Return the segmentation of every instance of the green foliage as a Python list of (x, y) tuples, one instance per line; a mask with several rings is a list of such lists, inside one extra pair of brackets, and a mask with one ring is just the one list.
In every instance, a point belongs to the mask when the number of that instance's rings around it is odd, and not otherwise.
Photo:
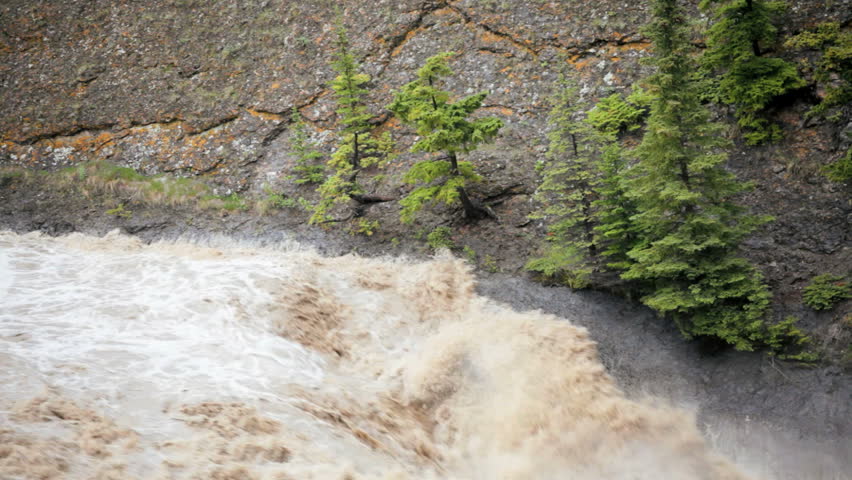
[(773, 99), (790, 91), (804, 86), (805, 82), (799, 75), (794, 65), (781, 59), (763, 56), (765, 50), (775, 42), (777, 29), (772, 23), (773, 18), (785, 10), (785, 3), (781, 1), (757, 0), (701, 0), (700, 7), (705, 10), (711, 10), (715, 21), (708, 31), (707, 48), (702, 59), (705, 67), (718, 73), (717, 95), (721, 101), (734, 106), (738, 123), (746, 132), (744, 136), (747, 142), (753, 145), (779, 139), (781, 135), (780, 127), (765, 118), (764, 110)]
[(132, 213), (130, 210), (126, 210), (123, 203), (119, 203), (115, 208), (104, 211), (108, 215), (114, 215), (114, 216), (127, 219), (132, 217)]
[(317, 191), (320, 195), (320, 200), (313, 208), (313, 212), (309, 220), (310, 224), (326, 223), (335, 221), (330, 214), (331, 210), (336, 206), (346, 204), (351, 199), (351, 195), (360, 193), (363, 191), (358, 184), (347, 179), (352, 177), (351, 170), (344, 169), (330, 176), (318, 187)]
[(486, 254), (483, 260), (483, 264), (482, 265), (485, 270), (491, 273), (500, 273), (502, 270), (494, 257), (490, 254)]
[[(400, 201), (402, 207), (400, 217), (404, 223), (413, 223), (416, 213), (426, 204), (432, 202), (440, 202), (450, 205), (458, 203), (460, 195), (460, 188), (464, 187), (468, 181), (477, 181), (481, 178), (474, 173), (473, 166), (470, 162), (457, 162), (457, 174), (453, 174), (452, 162), (444, 160), (422, 160), (411, 167), (402, 179), (407, 183), (414, 184), (426, 184), (417, 187)], [(431, 182), (445, 178), (445, 180), (436, 184)]]
[(325, 166), (316, 162), (322, 158), (322, 154), (316, 149), (316, 145), (311, 142), (307, 130), (307, 124), (301, 116), (298, 110), (294, 109), (291, 119), (292, 123), (292, 134), (289, 141), (290, 151), (296, 158), (295, 165), (292, 170), (292, 176), (297, 184), (318, 184), (324, 181), (325, 177), (324, 172)]
[(26, 174), (24, 170), (13, 167), (7, 167), (5, 168), (0, 168), (0, 185), (2, 185), (6, 182), (17, 179), (21, 179), (26, 178)]
[(642, 89), (638, 89), (625, 100), (620, 94), (615, 93), (599, 101), (587, 115), (587, 121), (600, 132), (606, 135), (614, 136), (624, 131), (633, 131), (641, 127), (641, 120), (646, 115), (650, 100)]
[(337, 75), (331, 84), (338, 107), (336, 111), (341, 127), (338, 144), (327, 163), (327, 170), (331, 173), (318, 189), (320, 198), (309, 221), (311, 224), (333, 222), (330, 212), (334, 207), (348, 202), (354, 195), (364, 193), (364, 186), (357, 180), (362, 169), (381, 164), (389, 158), (393, 150), (393, 143), (389, 133), (378, 135), (372, 121), (373, 115), (367, 110), (366, 97), (369, 92), (366, 87), (371, 78), (360, 71), (361, 67), (351, 50), (349, 40), (341, 19), (338, 19), (335, 58), (331, 65)]
[(95, 179), (98, 182), (109, 182), (113, 181), (128, 182), (141, 182), (148, 181), (150, 178), (145, 176), (131, 168), (118, 166), (104, 161), (98, 161), (94, 162), (89, 162), (66, 168), (61, 171), (63, 176), (77, 180)]
[[(142, 181), (147, 180), (147, 177), (135, 171), (134, 169), (126, 167), (122, 167), (106, 163), (101, 163), (96, 175), (105, 180)], [(77, 171), (79, 176), (80, 172), (79, 166)]]
[(801, 33), (789, 39), (785, 45), (790, 48), (818, 50), (823, 53), (815, 65), (814, 78), (818, 84), (824, 85), (826, 92), (823, 100), (808, 113), (812, 115), (825, 115), (834, 120), (840, 119), (842, 107), (852, 102), (852, 31), (843, 31), (837, 22), (827, 22), (818, 25), (813, 29)]
[(805, 363), (811, 363), (816, 362), (819, 358), (818, 353), (808, 350), (812, 339), (795, 326), (797, 318), (790, 316), (783, 321), (767, 327), (765, 343), (769, 350), (769, 355), (780, 359), (800, 362)]
[(272, 210), (291, 208), (302, 208), (308, 211), (312, 211), (311, 207), (304, 198), (300, 197), (298, 199), (289, 197), (280, 193), (276, 193), (268, 186), (264, 186), (263, 190), (266, 196), (256, 202), (256, 208), (260, 214), (265, 214)]
[(560, 276), (566, 283), (583, 286), (592, 270), (590, 265), (597, 252), (597, 244), (594, 234), (594, 203), (599, 182), (599, 176), (595, 163), (607, 143), (613, 140), (615, 133), (603, 134), (582, 120), (584, 105), (577, 97), (577, 88), (565, 75), (561, 75), (550, 101), (551, 109), (549, 116), (551, 129), (548, 134), (549, 146), (543, 166), (542, 182), (533, 197), (542, 205), (531, 217), (547, 220), (548, 226), (548, 236), (542, 257), (529, 261), (527, 269), (541, 273), (548, 277)]
[(473, 248), (466, 244), (463, 248), (462, 252), (464, 255), (466, 262), (472, 265), (476, 265), (477, 261), (477, 252)]
[(362, 218), (350, 229), (350, 235), (358, 235), (371, 236), (379, 229), (380, 225), (378, 220), (370, 220)]
[(720, 338), (740, 350), (750, 350), (763, 343), (766, 332), (763, 321), (770, 295), (759, 273), (736, 254), (740, 241), (768, 218), (746, 215), (741, 207), (731, 201), (732, 196), (748, 188), (722, 167), (727, 157), (718, 151), (726, 146), (721, 125), (709, 122), (709, 111), (701, 104), (699, 84), (694, 80), (687, 20), (677, 0), (654, 0), (652, 8), (654, 18), (646, 33), (654, 44), (654, 55), (650, 62), (658, 71), (645, 81), (653, 100), (643, 140), (634, 153), (638, 162), (625, 185), (626, 194), (636, 205), (637, 213), (629, 218), (637, 238), (626, 255), (622, 277), (638, 286), (645, 304), (674, 321), (686, 337), (709, 336)]
[(434, 251), (442, 248), (451, 249), (456, 247), (455, 243), (452, 238), (452, 231), (449, 227), (441, 226), (442, 227), (437, 227), (427, 235), (427, 242)]
[(803, 291), (804, 304), (815, 310), (828, 310), (834, 307), (838, 303), (844, 300), (852, 297), (852, 285), (844, 277), (830, 274), (824, 274), (813, 277), (810, 283)]
[(221, 205), (224, 210), (233, 211), (239, 210), (241, 211), (248, 210), (249, 206), (246, 201), (246, 200), (236, 193), (231, 194), (226, 196), (217, 197), (222, 201), (222, 205)]
[(600, 177), (596, 190), (598, 197), (593, 203), (597, 225), (594, 227), (596, 239), (600, 254), (608, 259), (607, 266), (618, 270), (626, 269), (631, 263), (627, 254), (636, 245), (640, 236), (632, 219), (638, 212), (636, 200), (628, 195), (630, 172), (625, 152), (619, 145), (612, 143), (605, 148), (597, 164)]
[(589, 279), (594, 269), (589, 264), (589, 260), (584, 251), (573, 246), (555, 245), (546, 250), (545, 255), (531, 260), (525, 265), (526, 269), (540, 274), (548, 279), (575, 289), (586, 288), (589, 284)]
[(279, 209), (284, 208), (290, 208), (296, 206), (296, 203), (294, 199), (287, 197), (282, 194), (273, 193), (269, 193), (265, 199), (270, 207)]
[(148, 188), (152, 191), (157, 192), (161, 192), (167, 199), (180, 200), (195, 199), (197, 200), (203, 196), (208, 194), (210, 190), (208, 186), (194, 179), (188, 178), (163, 176), (153, 178), (149, 180)]
[(401, 220), (410, 224), (416, 213), (427, 203), (435, 201), (452, 204), (462, 201), (468, 215), (468, 205), (463, 202), (467, 195), (465, 189), (467, 183), (478, 179), (471, 163), (458, 161), (458, 154), (473, 152), (480, 144), (493, 140), (503, 123), (495, 117), (468, 118), (482, 105), (487, 93), (478, 93), (452, 102), (450, 92), (438, 88), (443, 78), (453, 73), (447, 62), (454, 54), (450, 52), (445, 52), (428, 59), (423, 67), (418, 70), (416, 80), (405, 85), (395, 94), (393, 101), (388, 107), (401, 121), (414, 127), (419, 137), (410, 151), (430, 153), (443, 152), (443, 157), (426, 159), (416, 163), (403, 178), (405, 182), (420, 185), (401, 201), (402, 207)]
[(836, 161), (825, 166), (823, 170), (827, 178), (836, 182), (846, 182), (852, 179), (852, 148), (847, 150), (845, 155)]

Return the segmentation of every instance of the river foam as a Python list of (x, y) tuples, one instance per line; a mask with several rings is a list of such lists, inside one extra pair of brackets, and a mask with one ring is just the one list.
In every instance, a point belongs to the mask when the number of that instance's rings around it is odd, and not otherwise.
[(421, 263), (402, 259), (326, 258), (294, 246), (278, 249), (173, 242), (148, 245), (115, 232), (100, 239), (77, 234), (58, 238), (0, 233), (0, 471), (0, 477), (58, 479), (456, 479), (746, 479), (738, 469), (707, 446), (689, 413), (656, 402), (628, 400), (604, 369), (587, 330), (538, 311), (516, 312), (473, 293), (474, 278), (465, 263), (448, 256)]

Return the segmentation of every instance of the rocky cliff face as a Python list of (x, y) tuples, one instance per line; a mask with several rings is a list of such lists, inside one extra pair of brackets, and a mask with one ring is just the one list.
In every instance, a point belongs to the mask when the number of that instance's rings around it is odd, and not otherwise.
[[(476, 194), (494, 200), (501, 223), (484, 222), (474, 227), (459, 227), (481, 253), (492, 253), (509, 268), (520, 268), (541, 231), (526, 219), (537, 180), (532, 167), (544, 152), (547, 108), (544, 101), (561, 66), (568, 61), (589, 101), (627, 89), (643, 72), (639, 62), (650, 46), (638, 31), (647, 19), (647, 2), (510, 0), (388, 0), (360, 1), (216, 0), (153, 0), (142, 2), (106, 0), (9, 0), (0, 5), (0, 163), (50, 169), (101, 158), (148, 173), (172, 172), (182, 175), (202, 175), (222, 193), (259, 190), (265, 184), (294, 195), (311, 195), (284, 178), (295, 159), (287, 152), (291, 113), (297, 109), (311, 124), (315, 139), (330, 151), (335, 139), (334, 100), (328, 89), (334, 9), (339, 7), (372, 82), (372, 101), (383, 128), (393, 131), (403, 150), (414, 137), (382, 111), (394, 89), (411, 80), (423, 60), (439, 51), (459, 51), (452, 88), (459, 93), (489, 90), (485, 110), (506, 122), (499, 141), (471, 155), (486, 180)], [(819, 173), (820, 166), (837, 159), (852, 141), (848, 116), (840, 122), (803, 122), (803, 114), (819, 92), (780, 101), (773, 113), (784, 129), (786, 140), (774, 146), (733, 148), (729, 166), (743, 178), (754, 181), (757, 188), (745, 200), (754, 210), (775, 215), (777, 220), (747, 244), (747, 254), (758, 261), (772, 284), (781, 313), (799, 312), (799, 290), (814, 273), (850, 270), (850, 219), (849, 186), (827, 182)], [(848, 26), (852, 17), (852, 0), (794, 0), (782, 26), (784, 36), (828, 19)], [(373, 241), (386, 242), (402, 231), (396, 223), (397, 206), (390, 203), (374, 207), (370, 214), (382, 220), (386, 232)], [(398, 177), (412, 157), (404, 155), (390, 168), (381, 193), (393, 196), (404, 190)], [(830, 318), (811, 317), (812, 327), (829, 329)], [(425, 216), (422, 225), (430, 228), (447, 217)]]

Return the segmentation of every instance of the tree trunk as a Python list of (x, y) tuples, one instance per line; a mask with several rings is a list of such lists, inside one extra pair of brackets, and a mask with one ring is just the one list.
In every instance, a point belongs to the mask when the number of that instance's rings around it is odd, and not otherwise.
[[(755, 56), (761, 56), (761, 51), (758, 39), (754, 38), (751, 43), (752, 43), (752, 49)], [(747, 0), (746, 5), (749, 13), (753, 12), (754, 8), (753, 4), (753, 0)]]
[(496, 215), (488, 208), (484, 206), (479, 202), (470, 198), (463, 187), (457, 187), (458, 194), (463, 207), (465, 217), (472, 220), (480, 220), (486, 218), (496, 218)]
[[(491, 210), (484, 206), (479, 202), (470, 198), (463, 187), (456, 187), (464, 210), (465, 217), (472, 220), (479, 220), (490, 217), (496, 219), (496, 215)], [(456, 152), (450, 152), (448, 155), (451, 165), (451, 176), (459, 176), (460, 174), (458, 167), (458, 162)]]
[(587, 199), (583, 199), (583, 213), (584, 217), (583, 224), (585, 239), (588, 244), (588, 250), (590, 257), (597, 257), (597, 249), (594, 237), (594, 225), (590, 219), (592, 214), (590, 201)]
[(360, 169), (359, 134), (354, 132), (353, 137), (353, 145), (352, 166), (355, 171)]

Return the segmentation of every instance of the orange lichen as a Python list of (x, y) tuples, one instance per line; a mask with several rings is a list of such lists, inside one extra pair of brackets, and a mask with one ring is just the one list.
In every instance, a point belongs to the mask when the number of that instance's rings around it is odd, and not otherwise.
[(510, 52), (500, 52), (484, 49), (480, 49), (479, 48), (478, 53), (483, 54), (500, 56), (506, 58), (510, 58), (514, 56), (515, 55)]
[(391, 53), (392, 57), (398, 56), (401, 52), (403, 48), (411, 38), (412, 38), (417, 34), (425, 30), (425, 27), (421, 27), (408, 31), (403, 39), (394, 49)]
[(482, 109), (491, 112), (495, 112), (501, 115), (506, 116), (512, 116), (516, 114), (513, 109), (503, 106), (487, 106)]
[(622, 44), (610, 45), (607, 49), (608, 54), (616, 56), (621, 52), (642, 51), (648, 51), (651, 47), (651, 42), (635, 42), (633, 43), (628, 43)]
[(269, 121), (282, 121), (286, 118), (280, 114), (276, 114), (271, 112), (259, 111), (251, 107), (246, 108), (246, 112), (252, 116), (258, 118)]
[(589, 66), (591, 64), (592, 60), (593, 59), (588, 59), (586, 60), (582, 60), (574, 62), (570, 62), (576, 70), (582, 70)]
[(495, 43), (503, 41), (504, 37), (501, 36), (489, 31), (487, 31), (480, 34), (480, 38), (483, 42), (490, 43)]

